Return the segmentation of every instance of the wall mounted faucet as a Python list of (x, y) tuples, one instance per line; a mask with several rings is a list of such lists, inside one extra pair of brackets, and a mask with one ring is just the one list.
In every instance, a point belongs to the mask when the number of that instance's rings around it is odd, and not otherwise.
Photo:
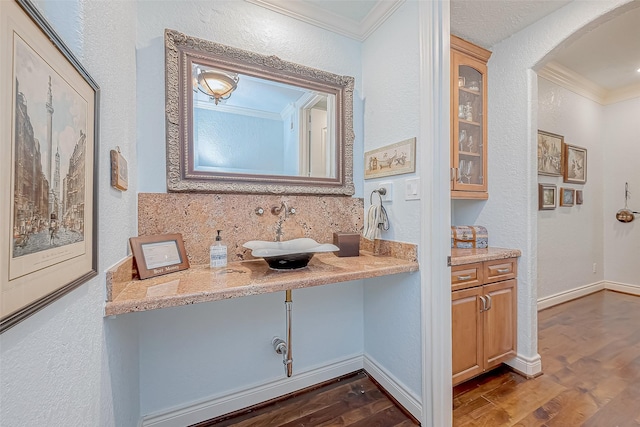
[(271, 213), (276, 216), (281, 214), (284, 209), (284, 218), (286, 219), (288, 215), (292, 215), (296, 213), (296, 209), (292, 207), (290, 209), (288, 206), (286, 202), (282, 201), (280, 206), (273, 206), (271, 209)]

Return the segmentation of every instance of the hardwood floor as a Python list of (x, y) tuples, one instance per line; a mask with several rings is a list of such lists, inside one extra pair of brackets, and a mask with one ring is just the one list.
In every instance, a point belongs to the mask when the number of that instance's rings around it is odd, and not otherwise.
[(542, 357), (543, 375), (529, 381), (505, 368), (454, 387), (453, 426), (480, 426), (495, 427), (508, 426), (537, 427), (625, 427), (640, 426), (640, 297), (608, 291), (603, 291), (538, 312), (539, 334), (538, 351)]
[(362, 427), (406, 427), (420, 425), (384, 393), (379, 386), (362, 371), (331, 382), (294, 394), (290, 397), (261, 405), (197, 424), (191, 427), (225, 427), (229, 426), (242, 427), (320, 427), (339, 426)]

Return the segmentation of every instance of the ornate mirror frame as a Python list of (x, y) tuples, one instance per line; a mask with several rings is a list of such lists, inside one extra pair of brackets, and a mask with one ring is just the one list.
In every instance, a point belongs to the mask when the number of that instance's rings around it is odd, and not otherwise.
[[(170, 192), (245, 193), (270, 194), (354, 195), (353, 174), (353, 100), (354, 78), (335, 74), (282, 60), (275, 56), (266, 56), (189, 36), (174, 30), (165, 29), (166, 126), (167, 152), (167, 187)], [(214, 67), (336, 95), (336, 178), (327, 178), (296, 176), (256, 175), (232, 173), (194, 171), (189, 160), (193, 151), (193, 88), (191, 64), (194, 60)]]

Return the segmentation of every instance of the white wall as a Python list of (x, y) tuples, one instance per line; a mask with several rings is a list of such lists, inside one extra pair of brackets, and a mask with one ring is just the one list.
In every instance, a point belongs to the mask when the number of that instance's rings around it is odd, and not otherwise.
[(489, 200), (485, 202), (455, 202), (454, 224), (479, 224), (487, 227), (491, 246), (518, 248), (523, 252), (519, 261), (518, 286), (518, 349), (520, 368), (525, 368), (532, 373), (541, 369), (537, 352), (537, 191), (537, 155), (536, 151), (538, 119), (537, 114), (537, 74), (532, 70), (558, 47), (583, 31), (618, 12), (608, 13), (629, 2), (628, 0), (615, 0), (606, 2), (573, 2), (560, 9), (491, 48), (493, 54), (489, 62), (488, 161)]
[[(355, 134), (354, 175), (357, 196), (362, 194), (363, 154), (360, 43), (246, 2), (174, 1), (145, 1), (137, 3), (138, 126), (139, 188), (140, 192), (166, 192), (165, 166), (164, 91), (164, 74), (148, 70), (164, 70), (164, 28), (171, 28), (194, 36), (321, 69), (334, 73), (355, 76), (354, 111)], [(140, 379), (141, 415), (159, 414), (175, 407), (223, 396), (285, 377), (281, 357), (272, 350), (271, 339), (274, 335), (283, 336), (285, 324), (284, 293), (279, 293), (140, 314)], [(293, 380), (304, 372), (361, 354), (363, 350), (363, 311), (362, 280), (329, 286), (293, 291), (294, 320), (293, 329)]]
[(640, 251), (640, 216), (636, 216), (635, 222), (624, 224), (615, 220), (615, 213), (624, 207), (624, 183), (629, 182), (629, 189), (632, 193), (628, 205), (631, 210), (640, 212), (640, 171), (636, 159), (640, 158), (640, 146), (639, 142), (640, 128), (640, 97), (604, 107), (604, 124), (602, 136), (602, 143), (604, 147), (604, 202), (603, 206), (605, 271), (604, 276), (607, 281), (640, 287), (640, 266), (638, 262)]
[[(604, 154), (617, 144), (603, 142), (603, 106), (540, 77), (538, 83), (538, 129), (565, 136), (565, 143), (582, 147), (587, 149), (587, 181), (585, 185), (563, 183), (563, 178), (539, 175), (537, 182), (555, 184), (559, 195), (562, 187), (583, 190), (584, 204), (571, 207), (561, 207), (558, 202), (555, 210), (539, 210), (537, 214), (538, 220), (538, 298), (544, 298), (603, 280), (605, 267), (604, 259), (603, 228)], [(596, 273), (593, 273), (593, 263), (596, 263)]]
[[(406, 2), (379, 28), (363, 44), (363, 79), (365, 138), (365, 152), (374, 149), (420, 135), (419, 105), (419, 56), (418, 2)], [(391, 374), (406, 391), (417, 399), (422, 395), (421, 385), (420, 310), (420, 276), (416, 274), (403, 274), (367, 280), (364, 287), (365, 343), (365, 355)], [(384, 203), (389, 216), (390, 230), (382, 233), (380, 238), (419, 244), (420, 240), (420, 200), (406, 201), (404, 197), (404, 179), (418, 177), (421, 169), (419, 164), (415, 173), (368, 180), (365, 184), (365, 212), (369, 205), (369, 194), (382, 182), (393, 182), (393, 202)], [(398, 80), (390, 76), (402, 76)], [(420, 150), (420, 139), (416, 150)]]
[(124, 318), (103, 320), (103, 306), (105, 298), (105, 269), (127, 254), (127, 238), (135, 234), (136, 184), (135, 173), (130, 175), (132, 190), (122, 193), (110, 187), (109, 150), (119, 145), (133, 172), (136, 168), (135, 137), (135, 8), (128, 2), (64, 2), (39, 2), (49, 21), (58, 31), (101, 88), (98, 191), (99, 203), (99, 245), (98, 276), (4, 333), (0, 337), (0, 423), (4, 426), (134, 426), (139, 414), (138, 399), (137, 330), (135, 324)]

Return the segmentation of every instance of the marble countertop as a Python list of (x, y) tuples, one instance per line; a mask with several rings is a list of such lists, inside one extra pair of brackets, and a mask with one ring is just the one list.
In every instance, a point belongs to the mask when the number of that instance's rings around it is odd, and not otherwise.
[(491, 247), (483, 249), (467, 249), (451, 248), (451, 266), (461, 265), (479, 262), (511, 258), (521, 256), (521, 251), (517, 249), (510, 249), (504, 248)]
[(144, 280), (132, 280), (132, 261), (130, 256), (107, 272), (107, 300), (105, 308), (105, 316), (157, 309), (259, 294), (282, 291), (401, 273), (418, 271), (419, 267), (415, 259), (403, 259), (391, 256), (375, 255), (361, 250), (360, 257), (337, 257), (332, 253), (316, 254), (306, 268), (292, 271), (281, 271), (271, 270), (263, 259), (228, 263), (227, 269), (213, 270), (207, 265), (197, 265), (186, 270)]

